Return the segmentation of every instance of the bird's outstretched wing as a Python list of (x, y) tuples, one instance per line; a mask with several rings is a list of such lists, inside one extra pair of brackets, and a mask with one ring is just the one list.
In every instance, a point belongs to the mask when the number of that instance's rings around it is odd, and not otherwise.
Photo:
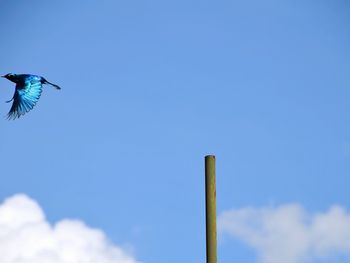
[(18, 118), (23, 115), (29, 111), (35, 106), (39, 99), (41, 95), (42, 91), (42, 84), (40, 78), (33, 78), (28, 80), (23, 84), (17, 84), (15, 92), (11, 101), (13, 100), (13, 103), (9, 112), (7, 116), (8, 119), (14, 119)]

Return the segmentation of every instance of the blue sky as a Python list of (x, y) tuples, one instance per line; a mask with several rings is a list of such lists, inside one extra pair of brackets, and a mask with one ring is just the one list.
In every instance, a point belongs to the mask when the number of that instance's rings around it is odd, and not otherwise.
[[(349, 114), (350, 80), (348, 72), (350, 67), (350, 5), (345, 1), (171, 1), (2, 1), (0, 8), (1, 50), (0, 72), (28, 73), (39, 74), (62, 87), (61, 91), (46, 87), (36, 108), (19, 120), (9, 121), (3, 118), (0, 131), (1, 180), (0, 200), (18, 193), (25, 193), (39, 203), (52, 223), (65, 218), (76, 218), (95, 228), (102, 229), (114, 243), (131, 247), (137, 260), (150, 263), (205, 262), (203, 157), (214, 153), (217, 157), (217, 204), (218, 214), (230, 209), (299, 203), (310, 213), (323, 212), (335, 203), (349, 210), (350, 134)], [(219, 238), (219, 262), (257, 262), (255, 250), (235, 238)], [(4, 101), (10, 99), (14, 90), (13, 84), (4, 79), (0, 83), (0, 98)], [(1, 102), (0, 113), (5, 117), (10, 105)], [(336, 257), (331, 262), (345, 262)]]

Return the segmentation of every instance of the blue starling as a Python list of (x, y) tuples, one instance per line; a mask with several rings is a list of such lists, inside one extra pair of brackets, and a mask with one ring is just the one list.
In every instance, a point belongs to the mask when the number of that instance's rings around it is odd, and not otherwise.
[(8, 119), (14, 119), (18, 118), (31, 110), (35, 106), (38, 101), (40, 97), (42, 92), (43, 84), (48, 84), (54, 87), (58, 90), (62, 88), (54, 84), (49, 82), (44, 78), (40, 76), (27, 74), (14, 74), (10, 73), (3, 76), (1, 76), (5, 78), (15, 83), (16, 83), (15, 92), (12, 99), (6, 103), (13, 101), (11, 108), (7, 116)]

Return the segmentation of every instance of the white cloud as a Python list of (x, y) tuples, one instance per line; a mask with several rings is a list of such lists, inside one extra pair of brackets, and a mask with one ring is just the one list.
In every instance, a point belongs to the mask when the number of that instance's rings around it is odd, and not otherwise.
[(321, 213), (309, 214), (300, 204), (290, 204), (277, 207), (251, 208), (245, 208), (223, 212), (219, 217), (218, 222), (220, 232), (227, 233), (241, 240), (257, 250), (260, 261), (264, 263), (301, 263), (319, 259), (325, 259), (336, 256), (350, 256), (350, 214), (345, 211), (345, 209), (339, 206), (333, 206), (327, 212)]
[(19, 194), (5, 200), (0, 206), (0, 262), (3, 263), (137, 263), (134, 258), (121, 248), (109, 242), (104, 233), (100, 230), (91, 228), (87, 226), (82, 222), (77, 220), (62, 220), (53, 226), (48, 223), (42, 210), (36, 202), (23, 194)]

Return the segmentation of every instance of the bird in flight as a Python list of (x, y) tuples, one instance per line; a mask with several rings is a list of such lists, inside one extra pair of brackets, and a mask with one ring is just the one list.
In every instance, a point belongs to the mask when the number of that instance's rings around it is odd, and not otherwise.
[(48, 84), (54, 87), (59, 90), (61, 89), (59, 86), (49, 82), (43, 77), (35, 75), (27, 74), (14, 74), (10, 73), (3, 76), (1, 76), (5, 78), (15, 83), (16, 83), (15, 90), (12, 100), (6, 101), (8, 103), (13, 101), (11, 108), (7, 115), (7, 119), (14, 119), (18, 118), (31, 110), (35, 106), (38, 101), (40, 97), (42, 92), (43, 84)]

